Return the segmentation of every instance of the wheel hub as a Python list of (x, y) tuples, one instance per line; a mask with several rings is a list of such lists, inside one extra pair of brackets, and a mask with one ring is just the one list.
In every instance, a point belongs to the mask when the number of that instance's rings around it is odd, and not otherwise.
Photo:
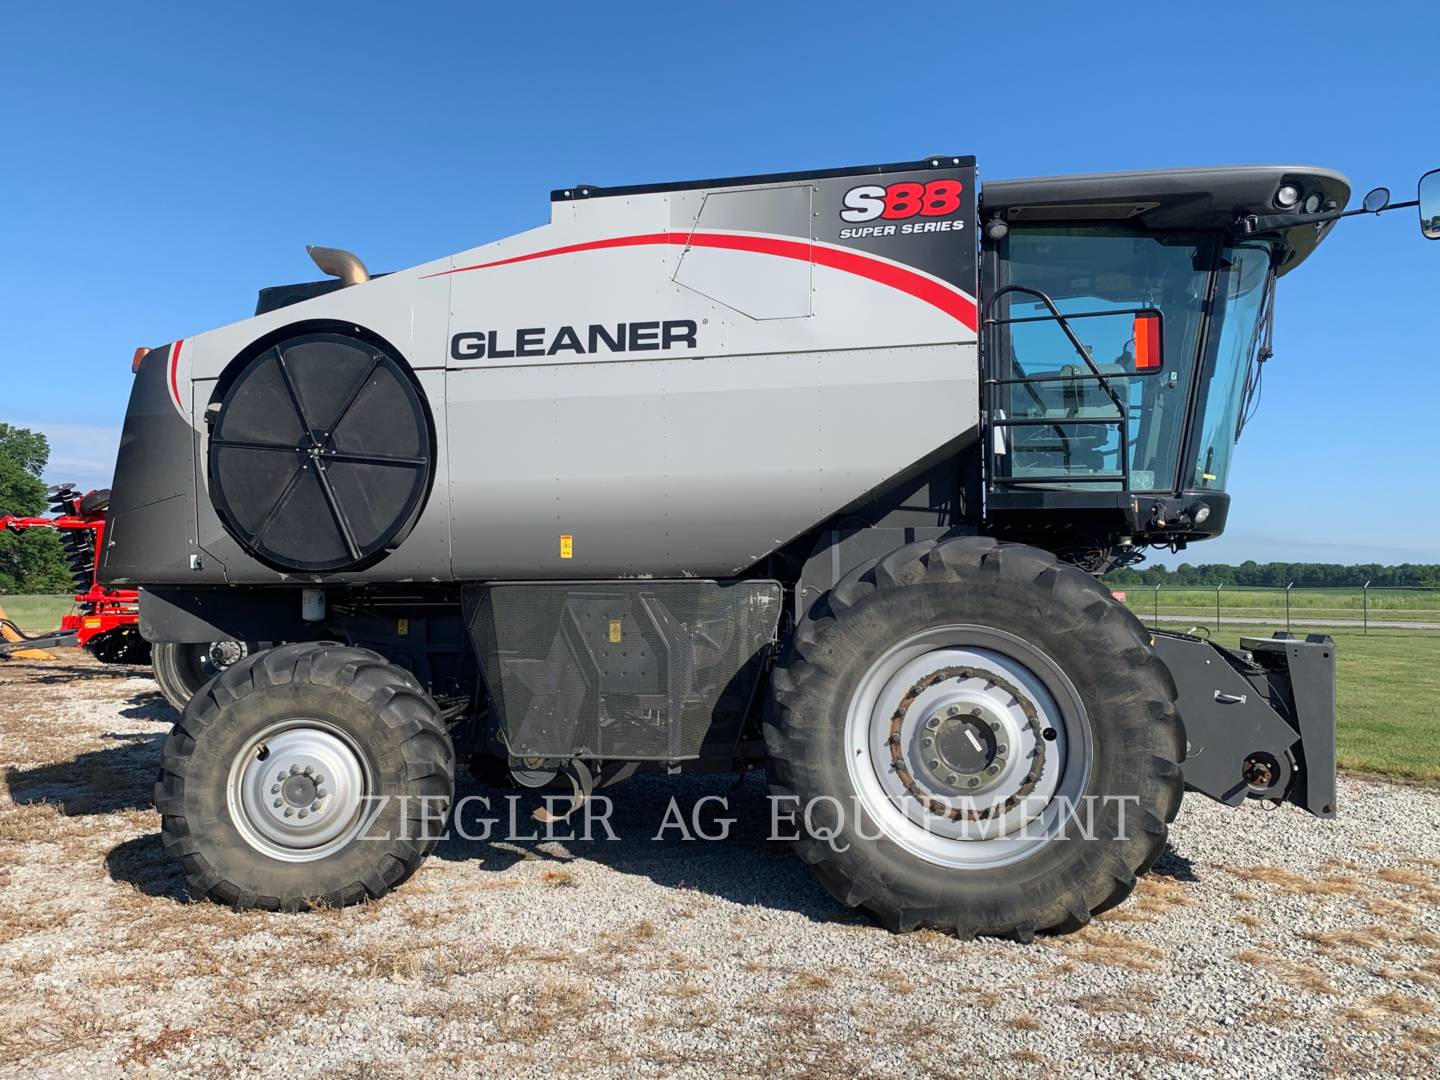
[(324, 777), (312, 778), (302, 774), (297, 775), (292, 773), (272, 790), (278, 790), (284, 802), (295, 808), (309, 808), (311, 803), (317, 803), (312, 809), (319, 810), (318, 799), (325, 790), (318, 785)]
[[(846, 720), (851, 778), (861, 803), (882, 830), (924, 859), (951, 866), (993, 865), (1016, 859), (1057, 833), (1075, 799), (1083, 794), (1089, 754), (1074, 755), (1076, 737), (1088, 740), (1082, 708), (1068, 683), (1048, 658), (1006, 632), (983, 627), (949, 627), (926, 631), (893, 647), (869, 668), (857, 687)], [(1064, 695), (1068, 710), (1062, 710), (1057, 693)]]
[(207, 651), (210, 663), (216, 668), (222, 670), (232, 665), (245, 657), (249, 651), (244, 642), (225, 640), (210, 643)]
[[(889, 746), (895, 782), (930, 815), (956, 820), (981, 820), (999, 816), (1015, 808), (1034, 789), (1044, 767), (1044, 744), (1037, 712), (1027, 693), (990, 666), (952, 664), (930, 669), (906, 688), (891, 717)], [(900, 752), (908, 744), (909, 754)]]
[(321, 858), (352, 840), (373, 782), (361, 756), (346, 735), (312, 721), (292, 721), (273, 727), (254, 740), (237, 759), (231, 775), (230, 804), (238, 827), (252, 847), (289, 862)]
[(994, 778), (1009, 760), (1010, 746), (1000, 739), (1001, 724), (998, 719), (986, 717), (987, 710), (977, 705), (966, 712), (956, 703), (935, 712), (916, 733), (921, 745), (915, 755), (923, 764), (925, 773), (936, 783), (930, 789), (940, 786), (959, 792), (976, 789)]

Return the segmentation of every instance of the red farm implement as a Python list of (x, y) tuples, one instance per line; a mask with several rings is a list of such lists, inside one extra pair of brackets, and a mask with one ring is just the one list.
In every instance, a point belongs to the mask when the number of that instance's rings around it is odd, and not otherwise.
[(63, 617), (59, 629), (31, 637), (8, 619), (1, 620), (9, 631), (0, 643), (0, 657), (20, 650), (73, 645), (87, 649), (102, 662), (143, 664), (150, 661), (150, 646), (138, 633), (138, 590), (102, 587), (95, 579), (97, 555), (103, 543), (110, 490), (102, 489), (82, 494), (66, 483), (50, 489), (51, 516), (26, 517), (0, 513), (0, 528), (16, 532), (35, 528), (56, 529), (75, 585), (75, 609)]

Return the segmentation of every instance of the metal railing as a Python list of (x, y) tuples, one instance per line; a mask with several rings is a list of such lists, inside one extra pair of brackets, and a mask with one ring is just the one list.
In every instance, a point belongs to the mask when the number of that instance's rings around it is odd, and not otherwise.
[[(1012, 356), (1002, 368), (994, 359), (987, 359), (987, 373), (982, 385), (987, 471), (992, 496), (1003, 500), (1008, 490), (1054, 485), (1117, 485), (1120, 492), (1132, 490), (1129, 437), (1130, 407), (1111, 382), (1160, 375), (1160, 367), (1138, 369), (1123, 376), (1104, 374), (1070, 325), (1071, 320), (1122, 316), (1155, 318), (1163, 341), (1164, 315), (1158, 308), (1148, 307), (1063, 314), (1045, 292), (1014, 283), (995, 291), (986, 302), (984, 324), (993, 337), (994, 327), (1055, 321), (1087, 371), (1001, 377), (999, 371), (1009, 372), (1019, 368)], [(1115, 415), (1097, 417), (1016, 415), (1009, 401), (1011, 388), (1024, 387), (1034, 396), (1036, 387), (1056, 383), (1078, 386), (1093, 380), (1115, 410)], [(1079, 427), (1115, 428), (1118, 471), (1088, 472), (1067, 468), (1075, 436), (1067, 436), (1062, 429)], [(1057, 450), (1063, 459), (1059, 473), (1014, 474), (1015, 460), (1027, 448), (1001, 433), (1029, 427), (1053, 428), (1057, 438)], [(992, 313), (999, 299), (1012, 293), (1032, 297), (1046, 307), (1048, 314), (1011, 318), (995, 318)], [(1005, 443), (1003, 451), (997, 447), (997, 434)], [(1000, 466), (999, 457), (1008, 457), (1004, 470)]]

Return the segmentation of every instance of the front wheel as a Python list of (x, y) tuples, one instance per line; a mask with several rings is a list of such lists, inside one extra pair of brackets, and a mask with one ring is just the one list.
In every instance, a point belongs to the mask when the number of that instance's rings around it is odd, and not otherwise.
[(799, 851), (834, 897), (870, 911), (893, 929), (928, 927), (1029, 939), (1038, 931), (1078, 930), (1095, 914), (1123, 900), (1159, 853), (1180, 802), (1183, 741), (1173, 682), (1139, 622), (1092, 578), (1037, 549), (978, 537), (910, 545), (840, 582), (798, 633), (776, 676), (774, 707), (766, 732), (773, 792), (797, 811)]

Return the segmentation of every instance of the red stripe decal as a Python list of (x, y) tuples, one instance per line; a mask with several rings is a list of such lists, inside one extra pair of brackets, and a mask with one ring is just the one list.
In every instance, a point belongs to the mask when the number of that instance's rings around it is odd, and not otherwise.
[(741, 250), (810, 262), (863, 277), (914, 296), (948, 314), (973, 331), (978, 322), (975, 301), (956, 290), (910, 269), (876, 259), (852, 250), (815, 245), (805, 241), (750, 235), (664, 232), (587, 241), (479, 264), (460, 267), (426, 276), (430, 277), (487, 269), (549, 257), (603, 249), (660, 244)]
[[(493, 268), (548, 257), (602, 249), (678, 242), (683, 244), (685, 240), (684, 234), (662, 233), (653, 233), (632, 236), (609, 238), (563, 246), (490, 262), (459, 267), (429, 275), (427, 277), (444, 276), (448, 274)], [(678, 241), (671, 239), (678, 236)]]
[(178, 392), (177, 373), (178, 363), (184, 339), (178, 339), (172, 347), (170, 358), (169, 374), (170, 388), (176, 405), (184, 412), (185, 411)]

